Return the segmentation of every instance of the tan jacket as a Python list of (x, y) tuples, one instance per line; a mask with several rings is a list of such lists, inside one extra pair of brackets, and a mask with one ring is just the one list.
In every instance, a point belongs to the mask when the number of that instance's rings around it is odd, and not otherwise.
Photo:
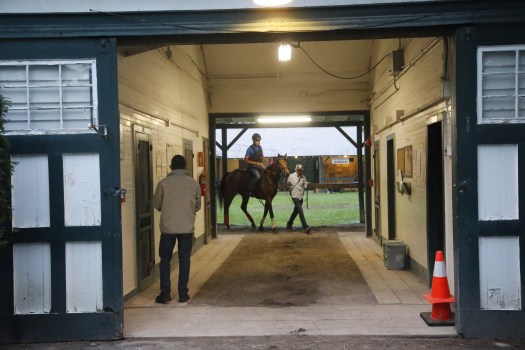
[(307, 178), (303, 175), (299, 176), (296, 171), (295, 173), (290, 174), (287, 180), (287, 185), (290, 192), (290, 194), (292, 198), (303, 199), (304, 193), (308, 186)]
[(201, 209), (201, 198), (200, 187), (196, 181), (188, 175), (184, 169), (177, 169), (172, 171), (162, 180), (158, 184), (153, 199), (153, 207), (161, 211), (160, 226), (161, 233), (169, 234), (190, 233), (194, 232), (195, 213)]

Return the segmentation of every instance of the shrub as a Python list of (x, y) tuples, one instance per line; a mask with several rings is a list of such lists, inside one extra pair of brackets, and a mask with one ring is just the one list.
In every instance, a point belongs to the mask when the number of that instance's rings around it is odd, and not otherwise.
[(3, 228), (11, 218), (11, 176), (13, 168), (10, 159), (10, 157), (7, 152), (8, 144), (7, 138), (3, 135), (4, 129), (4, 125), (9, 104), (9, 101), (0, 95), (0, 239), (5, 232)]

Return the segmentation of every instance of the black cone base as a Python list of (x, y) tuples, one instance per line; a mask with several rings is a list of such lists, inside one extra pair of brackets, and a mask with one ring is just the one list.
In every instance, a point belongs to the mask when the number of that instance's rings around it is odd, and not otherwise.
[(425, 321), (428, 326), (454, 326), (455, 324), (455, 314), (453, 311), (451, 314), (451, 318), (447, 320), (437, 320), (432, 318), (431, 316), (432, 312), (421, 312), (420, 314), (421, 318)]

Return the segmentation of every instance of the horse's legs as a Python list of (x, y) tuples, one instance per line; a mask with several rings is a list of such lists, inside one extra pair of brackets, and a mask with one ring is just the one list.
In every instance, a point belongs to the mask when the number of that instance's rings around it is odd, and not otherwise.
[(229, 218), (229, 208), (233, 199), (235, 195), (235, 193), (234, 192), (233, 196), (227, 193), (224, 199), (224, 223), (226, 227), (229, 231), (230, 227)]
[(275, 225), (274, 213), (273, 212), (272, 202), (270, 201), (268, 205), (269, 207), (270, 216), (272, 225), (272, 229), (275, 234), (277, 231), (277, 229)]
[(256, 229), (256, 226), (252, 217), (248, 212), (247, 209), (247, 204), (249, 200), (249, 196), (247, 195), (243, 195), (242, 197), (242, 201), (241, 208), (244, 213), (251, 223), (251, 227), (252, 229)]
[(265, 202), (264, 211), (262, 218), (260, 222), (259, 231), (264, 231), (264, 227), (263, 226), (266, 216), (268, 212), (268, 208), (266, 203)]

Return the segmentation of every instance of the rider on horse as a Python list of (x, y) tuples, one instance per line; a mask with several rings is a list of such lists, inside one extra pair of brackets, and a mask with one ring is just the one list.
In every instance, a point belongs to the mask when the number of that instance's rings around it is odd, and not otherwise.
[(252, 138), (253, 144), (248, 147), (244, 160), (249, 166), (248, 166), (247, 170), (252, 176), (249, 186), (250, 195), (253, 196), (255, 191), (255, 186), (257, 182), (260, 178), (259, 168), (263, 168), (262, 162), (264, 157), (262, 148), (260, 145), (261, 136), (257, 133), (253, 133)]

